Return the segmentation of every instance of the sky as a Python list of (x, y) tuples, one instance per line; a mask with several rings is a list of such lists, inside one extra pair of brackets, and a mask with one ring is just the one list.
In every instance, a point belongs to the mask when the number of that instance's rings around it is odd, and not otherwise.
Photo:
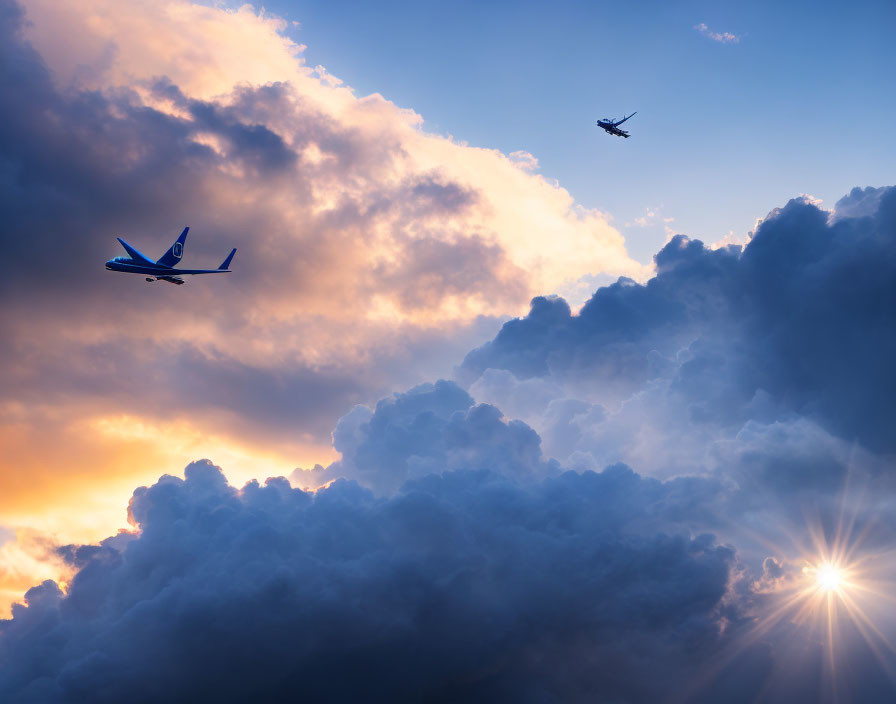
[[(618, 228), (656, 212), (655, 222), (626, 231), (629, 250), (647, 264), (666, 239), (665, 227), (711, 242), (731, 232), (742, 239), (781, 196), (808, 192), (831, 205), (853, 186), (881, 184), (891, 177), (888, 162), (896, 151), (896, 140), (888, 126), (896, 117), (896, 82), (890, 70), (894, 56), (891, 37), (895, 11), (891, 2), (823, 3), (646, 2), (636, 11), (622, 4), (559, 2), (546, 9), (543, 3), (409, 3), (361, 4), (348, 13), (337, 3), (275, 1), (264, 6), (298, 24), (288, 31), (306, 50), (308, 64), (320, 64), (363, 93), (379, 92), (422, 113), (429, 128), (475, 145), (536, 154), (543, 174), (560, 182), (582, 205), (610, 212)], [(595, 119), (627, 115), (639, 111), (629, 125), (638, 140), (595, 140)]]
[[(352, 5), (277, 2), (259, 7), (171, 0), (0, 0), (0, 198), (4, 252), (0, 267), (0, 700), (14, 702), (318, 700), (449, 701), (889, 701), (896, 692), (894, 406), (896, 339), (896, 191), (894, 181), (893, 5), (665, 3), (612, 7), (489, 3)], [(158, 257), (188, 225), (185, 265), (212, 268), (235, 246), (232, 273), (172, 285), (102, 270), (121, 238)], [(594, 119), (636, 111), (627, 141), (599, 132)]]

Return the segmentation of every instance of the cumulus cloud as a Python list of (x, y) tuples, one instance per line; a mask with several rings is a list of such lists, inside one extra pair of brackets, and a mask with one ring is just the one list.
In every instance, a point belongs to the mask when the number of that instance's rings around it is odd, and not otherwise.
[(655, 532), (676, 504), (670, 488), (621, 468), (582, 475), (571, 473), (525, 487), (488, 471), (454, 472), (413, 482), (391, 499), (379, 499), (352, 482), (340, 481), (314, 495), (292, 488), (281, 478), (235, 490), (209, 462), (190, 464), (183, 480), (169, 476), (135, 492), (128, 511), (140, 533), (62, 552), (79, 570), (65, 595), (51, 581), (31, 589), (11, 621), (0, 622), (1, 691), (5, 701), (186, 701), (199, 696), (217, 701), (280, 701), (298, 696), (311, 699), (524, 701), (651, 700), (685, 682), (699, 662), (731, 636), (720, 631), (720, 619), (737, 622), (737, 610), (724, 602), (735, 557), (710, 537)]
[[(111, 53), (116, 59), (83, 86), (99, 90), (125, 86), (139, 94), (143, 105), (180, 118), (185, 137), (221, 145), (227, 158), (233, 156), (234, 137), (239, 134), (237, 145), (249, 143), (274, 159), (295, 159), (300, 169), (288, 170), (290, 198), (266, 178), (266, 199), (256, 205), (279, 205), (273, 218), (306, 221), (311, 213), (350, 219), (339, 224), (362, 227), (370, 239), (364, 264), (390, 259), (398, 248), (391, 240), (396, 235), (451, 244), (477, 237), (496, 245), (524, 278), (523, 288), (547, 289), (596, 271), (641, 271), (626, 254), (621, 236), (610, 227), (600, 213), (577, 210), (567, 192), (546, 180), (515, 167), (523, 151), (507, 157), (494, 150), (474, 149), (419, 129), (423, 118), (409, 110), (400, 109), (377, 94), (359, 99), (349, 88), (321, 80), (320, 70), (306, 67), (300, 59), (301, 48), (280, 34), (281, 21), (256, 14), (246, 5), (235, 12), (186, 3), (138, 3), (123, 9), (108, 0), (63, 5), (35, 0), (25, 6), (33, 25), (27, 32), (60, 84), (69, 85), (72, 67), (94, 64), (96, 53)], [(537, 224), (551, 224), (557, 235), (554, 248), (544, 250)], [(70, 35), (72, 26), (80, 26), (79, 41), (57, 42), (59, 34)], [(311, 203), (295, 203), (295, 196), (308, 189)], [(254, 187), (240, 204), (261, 200)], [(292, 230), (289, 234), (307, 247), (310, 238)], [(175, 37), (161, 46), (154, 38), (158, 33)], [(156, 86), (159, 75), (171, 82), (165, 91)], [(313, 221), (314, 234), (332, 237)], [(265, 168), (249, 177), (267, 176), (275, 169)], [(108, 18), (104, 23), (90, 20), (96, 15)], [(259, 165), (273, 168), (279, 161)]]
[[(896, 222), (896, 188), (864, 195), (854, 192), (834, 217), (806, 199), (795, 199), (762, 220), (747, 247), (706, 248), (701, 242), (678, 235), (656, 255), (657, 276), (642, 285), (626, 279), (599, 290), (575, 316), (563, 299), (536, 298), (527, 317), (509, 321), (492, 341), (468, 354), (458, 376), (485, 391), (481, 377), (488, 370), (505, 370), (504, 386), (538, 378), (580, 399), (605, 406), (615, 417), (635, 412), (652, 426), (648, 435), (687, 425), (686, 443), (697, 433), (726, 429), (735, 434), (747, 421), (789, 423), (801, 417), (848, 443), (856, 442), (871, 452), (890, 454), (896, 450), (889, 427), (896, 412), (892, 396), (879, 390), (896, 386), (891, 360), (896, 351), (893, 323), (894, 229)], [(861, 206), (866, 214), (850, 218), (842, 213)]]
[[(863, 554), (892, 585), (893, 486), (887, 451), (874, 427), (854, 434), (851, 402), (883, 372), (867, 359), (889, 352), (888, 308), (868, 307), (869, 297), (885, 295), (895, 188), (881, 194), (874, 214), (838, 219), (801, 198), (766, 217), (746, 248), (710, 249), (679, 236), (656, 256), (657, 275), (643, 286), (625, 278), (598, 291), (576, 316), (559, 297), (537, 297), (527, 318), (509, 321), (493, 341), (471, 353), (459, 371), (469, 389), (450, 381), (423, 384), (344, 414), (332, 433), (339, 460), (291, 475), (294, 485), (324, 488), (306, 493), (280, 477), (236, 490), (208, 460), (135, 491), (128, 512), (134, 530), (98, 543), (57, 548), (74, 575), (65, 590), (49, 580), (31, 590), (0, 628), (0, 694), (12, 702), (191, 700), (202, 694), (223, 701), (276, 701), (295, 696), (329, 700), (658, 701), (675, 692), (690, 701), (791, 701), (798, 696), (879, 699), (892, 689), (884, 646), (896, 628), (886, 603), (855, 594), (865, 621), (844, 615), (836, 634), (838, 676), (830, 689), (824, 612), (813, 613), (805, 562), (841, 539), (849, 559)], [(775, 380), (795, 374), (790, 334), (821, 340), (818, 316), (801, 317), (796, 285), (820, 298), (833, 335), (861, 324), (879, 343), (869, 357), (800, 359), (800, 370), (822, 369), (835, 387), (805, 384), (801, 396)], [(860, 265), (867, 276), (854, 294), (829, 285)], [(605, 460), (613, 455), (637, 458), (658, 480)], [(484, 402), (485, 396), (541, 426), (541, 432)], [(819, 401), (838, 392), (841, 416)], [(851, 380), (856, 397), (840, 394), (841, 375)]]
[[(398, 354), (390, 338), (397, 332), (407, 344), (440, 326), (467, 325), (481, 313), (514, 308), (535, 290), (552, 288), (596, 270), (639, 270), (626, 254), (622, 240), (599, 213), (577, 210), (567, 192), (516, 167), (513, 160), (495, 151), (470, 148), (420, 130), (420, 118), (376, 95), (360, 98), (302, 65), (298, 47), (277, 32), (280, 23), (243, 7), (238, 12), (183, 3), (136, 3), (124, 8), (97, 1), (94, 5), (29, 2), (25, 26), (11, 3), (5, 5), (5, 85), (29, 87), (5, 92), (17, 96), (4, 130), (5, 186), (4, 213), (15, 231), (29, 224), (29, 237), (11, 240), (3, 295), (31, 312), (50, 293), (65, 290), (68, 301), (56, 318), (78, 319), (79, 336), (109, 347), (126, 337), (148, 347), (181, 342), (204, 354), (248, 364), (260, 373), (277, 372), (285, 358), (313, 369), (335, 363), (344, 372), (378, 349), (386, 357)], [(166, 247), (185, 221), (194, 226), (187, 256), (216, 256), (233, 244), (239, 245), (240, 277), (195, 289), (171, 316), (172, 292), (152, 291), (93, 273), (97, 262), (116, 252), (113, 234), (124, 234), (148, 251)], [(48, 249), (57, 253), (40, 270), (42, 295), (20, 297), (22, 265)], [(74, 67), (94, 65), (96, 52), (110, 55), (108, 66), (79, 81), (65, 73)], [(139, 306), (143, 330), (122, 330), (117, 318), (130, 306)], [(16, 314), (16, 338), (23, 347), (40, 333)], [(544, 227), (551, 229), (556, 246), (547, 250), (540, 245)], [(41, 308), (41, 328), (54, 312)], [(40, 53), (21, 40), (24, 32)], [(172, 37), (162, 47), (155, 37)]]
[[(86, 490), (88, 478), (126, 474), (147, 482), (161, 462), (182, 463), (213, 435), (230, 448), (229, 470), (244, 479), (259, 470), (251, 455), (269, 454), (281, 474), (297, 464), (333, 460), (328, 434), (346, 408), (445, 374), (468, 349), (494, 334), (504, 313), (515, 313), (536, 292), (559, 288), (589, 272), (638, 275), (643, 269), (627, 255), (622, 237), (601, 212), (579, 208), (565, 189), (533, 172), (535, 157), (474, 148), (425, 130), (421, 116), (376, 94), (361, 97), (321, 67), (305, 66), (301, 47), (284, 35), (283, 21), (247, 6), (236, 9), (185, 2), (58, 2), (1, 0), (0, 5), (0, 213), (5, 224), (0, 283), (0, 380), (3, 417), (16, 420), (0, 427), (5, 446), (17, 449), (12, 464), (36, 479), (31, 485), (2, 476), (0, 510), (19, 512), (24, 503), (60, 507), (67, 495), (93, 495), (93, 510), (107, 512), (120, 502)], [(102, 271), (102, 262), (121, 252), (114, 236), (121, 235), (150, 255), (162, 253), (185, 225), (191, 225), (187, 262), (216, 265), (233, 245), (239, 249), (231, 277), (174, 287)], [(61, 479), (47, 470), (62, 458), (69, 469)], [(167, 435), (167, 442), (148, 442), (147, 427)], [(57, 504), (34, 488), (53, 484)], [(116, 433), (83, 433), (83, 426), (116, 429)], [(58, 444), (40, 442), (51, 433)]]
[(848, 194), (836, 202), (832, 215), (833, 219), (847, 218), (874, 217), (880, 208), (882, 198), (891, 190), (887, 188), (874, 188), (870, 187), (864, 188), (856, 187)]
[(445, 471), (466, 470), (488, 470), (522, 481), (544, 477), (558, 472), (558, 464), (542, 458), (540, 438), (530, 427), (518, 420), (505, 420), (497, 407), (485, 404), (474, 405), (473, 399), (456, 384), (443, 380), (433, 384), (425, 384), (379, 401), (373, 411), (364, 406), (358, 406), (340, 420), (333, 433), (334, 447), (342, 456), (325, 470), (298, 470), (291, 476), (298, 486), (316, 486), (339, 477), (356, 479), (379, 493), (392, 493), (409, 480)]
[(863, 546), (852, 551), (887, 552), (894, 535), (885, 526), (893, 519), (892, 436), (888, 429), (896, 415), (891, 395), (880, 390), (896, 386), (891, 360), (896, 352), (893, 291), (896, 188), (855, 190), (830, 213), (805, 198), (795, 199), (761, 221), (748, 245), (712, 249), (680, 235), (656, 255), (657, 275), (643, 285), (624, 279), (599, 290), (576, 315), (561, 298), (536, 297), (527, 317), (509, 321), (492, 341), (470, 352), (456, 375), (478, 402), (498, 405), (507, 416), (520, 418), (540, 434), (543, 452), (565, 467), (594, 470), (619, 461), (656, 478), (701, 477), (714, 488), (694, 502), (701, 527), (738, 546), (742, 560), (758, 573), (765, 558), (817, 557), (851, 525)]
[[(239, 491), (206, 459), (187, 466), (184, 479), (168, 475), (135, 491), (127, 510), (134, 530), (93, 545), (69, 545), (56, 550), (75, 573), (65, 592), (51, 579), (29, 590), (8, 621), (0, 621), (0, 695), (8, 702), (137, 701), (281, 701), (298, 697), (336, 701), (468, 700), (473, 701), (658, 701), (673, 692), (693, 701), (753, 701), (760, 692), (770, 701), (793, 701), (793, 680), (777, 678), (781, 639), (817, 642), (816, 625), (764, 619), (780, 610), (781, 594), (805, 583), (798, 565), (785, 558), (767, 557), (755, 572), (741, 562), (734, 549), (702, 531), (705, 507), (717, 502), (722, 488), (712, 480), (691, 477), (662, 482), (617, 464), (599, 472), (555, 472), (547, 478), (519, 477), (532, 458), (511, 456), (500, 470), (454, 468), (451, 448), (498, 449), (491, 406), (475, 406), (459, 387), (444, 381), (384, 400), (372, 414), (349, 413), (335, 433), (365, 481), (381, 471), (393, 482), (392, 465), (407, 466), (411, 452), (426, 459), (428, 472), (381, 496), (343, 478), (312, 494), (293, 488), (283, 477), (250, 483)], [(837, 635), (849, 640), (849, 690), (872, 699), (887, 691), (887, 682), (863, 640), (846, 625)], [(823, 657), (794, 656), (803, 694), (824, 699)], [(452, 446), (453, 424), (468, 440)]]

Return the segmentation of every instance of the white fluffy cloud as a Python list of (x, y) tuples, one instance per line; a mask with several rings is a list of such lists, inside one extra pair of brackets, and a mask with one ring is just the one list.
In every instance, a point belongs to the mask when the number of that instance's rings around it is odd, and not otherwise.
[[(498, 247), (520, 281), (510, 302), (525, 303), (531, 293), (555, 290), (587, 274), (607, 273), (640, 277), (647, 271), (627, 255), (623, 239), (600, 212), (579, 208), (566, 190), (536, 174), (537, 158), (520, 150), (508, 156), (496, 150), (471, 147), (423, 130), (423, 117), (376, 94), (361, 98), (323, 69), (307, 67), (301, 58), (302, 48), (284, 35), (285, 22), (246, 5), (235, 11), (182, 1), (120, 3), (109, 0), (82, 2), (26, 1), (25, 7), (32, 24), (27, 34), (55, 74), (59, 85), (96, 89), (139, 85), (160, 76), (168, 77), (187, 97), (233, 103), (233, 88), (283, 82), (290, 85), (276, 111), (257, 116), (265, 127), (301, 152), (305, 167), (334, 159), (334, 155), (320, 141), (300, 139), (318, 122), (352, 133), (352, 141), (373, 158), (359, 170), (322, 173), (311, 179), (311, 212), (327, 211), (350, 191), (360, 200), (382, 198), (381, 189), (432, 177), (468, 192), (473, 199), (467, 212), (441, 213), (437, 225), (426, 221), (421, 212), (397, 213), (398, 220), (368, 218), (368, 236), (381, 243), (371, 255), (374, 261), (395, 259), (409, 242), (393, 236), (397, 225), (412, 242), (433, 235), (441, 242), (476, 240)], [(469, 315), (469, 300), (462, 294), (440, 307), (443, 314)], [(164, 100), (144, 93), (147, 102), (162, 110), (179, 111)], [(477, 313), (489, 308), (491, 300), (472, 304)], [(392, 310), (394, 302), (386, 299), (381, 304)], [(287, 208), (281, 217), (294, 216)], [(280, 187), (290, 189), (289, 178)]]

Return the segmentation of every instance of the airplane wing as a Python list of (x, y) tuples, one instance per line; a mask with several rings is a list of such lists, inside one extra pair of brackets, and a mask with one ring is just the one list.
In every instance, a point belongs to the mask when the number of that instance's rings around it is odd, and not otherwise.
[(620, 125), (632, 117), (636, 114), (638, 114), (635, 112), (628, 116), (629, 117), (624, 117), (623, 119), (618, 122), (614, 123), (614, 127)]
[(616, 127), (612, 126), (603, 126), (604, 130), (609, 134), (617, 136), (628, 137), (629, 133)]
[(155, 265), (156, 262), (140, 252), (121, 238), (117, 237), (118, 240), (132, 259), (143, 264)]
[(237, 250), (234, 248), (218, 268), (213, 270), (188, 270), (174, 269), (172, 273), (187, 275), (218, 273), (230, 273), (229, 266), (233, 259)]
[(171, 273), (177, 275), (196, 275), (201, 274), (224, 273), (233, 273), (229, 270), (222, 269), (204, 270), (194, 270), (174, 269), (170, 269)]

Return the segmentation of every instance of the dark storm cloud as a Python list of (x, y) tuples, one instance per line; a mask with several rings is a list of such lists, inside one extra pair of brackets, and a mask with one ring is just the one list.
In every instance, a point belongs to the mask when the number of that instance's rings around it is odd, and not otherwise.
[(718, 624), (725, 617), (732, 632), (739, 615), (724, 602), (734, 560), (733, 552), (706, 535), (693, 538), (655, 530), (657, 523), (667, 525), (676, 501), (672, 488), (618, 467), (600, 474), (567, 474), (525, 487), (490, 472), (454, 472), (420, 479), (390, 499), (378, 499), (354, 483), (341, 481), (311, 496), (277, 479), (236, 492), (213, 465), (200, 461), (187, 467), (185, 481), (170, 476), (135, 492), (129, 511), (141, 534), (112, 539), (102, 546), (62, 550), (80, 569), (64, 596), (51, 581), (31, 590), (11, 621), (0, 624), (0, 695), (7, 702), (226, 701), (284, 701), (298, 698), (321, 701), (653, 701), (685, 682), (700, 661), (727, 641)]
[(896, 414), (896, 367), (892, 364), (896, 351), (896, 188), (854, 192), (837, 206), (850, 213), (865, 212), (861, 217), (833, 216), (806, 200), (796, 199), (767, 216), (743, 251), (735, 247), (712, 251), (699, 242), (677, 235), (656, 257), (657, 275), (643, 286), (624, 279), (600, 289), (575, 317), (562, 300), (535, 298), (529, 316), (507, 323), (495, 339), (467, 356), (461, 372), (470, 381), (489, 368), (510, 370), (518, 379), (547, 376), (630, 395), (651, 379), (668, 378), (681, 409), (698, 423), (739, 425), (750, 419), (772, 420), (804, 415), (848, 441), (857, 440), (874, 451), (893, 452), (896, 447), (891, 423)]

